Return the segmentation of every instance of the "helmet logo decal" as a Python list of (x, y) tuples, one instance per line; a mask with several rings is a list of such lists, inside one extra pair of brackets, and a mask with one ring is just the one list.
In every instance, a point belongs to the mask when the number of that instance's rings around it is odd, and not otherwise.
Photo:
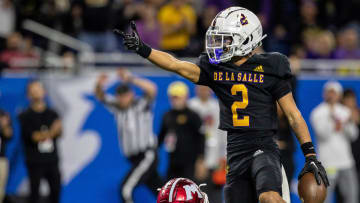
[(191, 180), (186, 178), (174, 178), (176, 179), (172, 179), (165, 184), (161, 189), (161, 190), (158, 194), (157, 201), (155, 202), (160, 203), (181, 203), (179, 202), (186, 203), (209, 203), (208, 197), (206, 193), (202, 191), (201, 192), (201, 187), (207, 184), (202, 184), (199, 186)]
[(193, 198), (192, 194), (198, 193), (197, 194), (199, 198), (203, 198), (202, 194), (199, 192), (201, 191), (199, 191), (197, 186), (193, 184), (189, 185), (184, 185), (183, 188), (185, 189), (186, 195), (186, 200), (192, 200)]
[(243, 24), (243, 26), (248, 24), (248, 22), (247, 17), (243, 14), (241, 14), (240, 22), (242, 26)]

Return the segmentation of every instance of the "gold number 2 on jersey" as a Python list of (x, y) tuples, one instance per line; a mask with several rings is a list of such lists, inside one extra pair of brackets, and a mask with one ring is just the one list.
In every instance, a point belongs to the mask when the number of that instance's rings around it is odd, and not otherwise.
[(236, 84), (232, 86), (231, 90), (231, 94), (233, 95), (237, 95), (238, 92), (241, 92), (242, 96), (242, 101), (235, 101), (232, 105), (231, 110), (232, 108), (233, 120), (233, 126), (238, 127), (249, 126), (249, 116), (243, 116), (243, 118), (239, 118), (237, 113), (237, 109), (245, 109), (248, 105), (248, 90), (244, 84)]

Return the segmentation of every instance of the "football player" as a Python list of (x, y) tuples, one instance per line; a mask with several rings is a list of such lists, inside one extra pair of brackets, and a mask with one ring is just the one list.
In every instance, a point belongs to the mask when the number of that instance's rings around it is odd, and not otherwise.
[(328, 185), (327, 175), (321, 163), (317, 160), (315, 150), (306, 124), (294, 101), (289, 83), (291, 73), (287, 57), (279, 53), (254, 54), (254, 50), (261, 45), (262, 40), (267, 36), (262, 34), (262, 26), (256, 15), (247, 9), (240, 7), (230, 7), (217, 14), (206, 34), (206, 54), (202, 54), (196, 64), (179, 60), (169, 54), (151, 48), (142, 41), (136, 30), (135, 24), (131, 23), (132, 33), (126, 33), (116, 30), (114, 31), (123, 37), (125, 47), (135, 52), (161, 68), (178, 74), (197, 84), (208, 86), (214, 91), (220, 102), (220, 129), (227, 131), (227, 155), (228, 173), (224, 191), (226, 203), (256, 203), (289, 202), (289, 193), (285, 174), (281, 166), (279, 151), (274, 139), (278, 127), (277, 122), (276, 104), (278, 103), (288, 120), (300, 144), (306, 160), (304, 167), (299, 177), (308, 172), (313, 173), (318, 184)]

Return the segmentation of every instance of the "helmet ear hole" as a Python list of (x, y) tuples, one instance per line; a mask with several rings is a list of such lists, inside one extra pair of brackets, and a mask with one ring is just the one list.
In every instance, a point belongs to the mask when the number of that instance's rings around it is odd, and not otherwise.
[(251, 34), (250, 37), (251, 38), (250, 41), (254, 40), (253, 39), (253, 34)]
[(249, 37), (247, 37), (243, 43), (243, 45), (246, 45), (249, 41)]

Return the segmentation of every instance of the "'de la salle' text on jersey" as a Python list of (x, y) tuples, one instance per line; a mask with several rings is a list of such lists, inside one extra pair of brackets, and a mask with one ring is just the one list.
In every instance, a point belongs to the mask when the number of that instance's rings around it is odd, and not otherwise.
[(209, 86), (220, 100), (220, 129), (229, 131), (250, 129), (253, 130), (277, 130), (277, 120), (276, 101), (287, 94), (291, 92), (290, 80), (292, 76), (289, 63), (287, 57), (279, 53), (266, 53), (262, 54), (255, 54), (248, 59), (244, 64), (237, 66), (232, 63), (211, 64), (206, 54), (201, 55), (197, 64), (201, 70), (199, 81), (196, 84)]

